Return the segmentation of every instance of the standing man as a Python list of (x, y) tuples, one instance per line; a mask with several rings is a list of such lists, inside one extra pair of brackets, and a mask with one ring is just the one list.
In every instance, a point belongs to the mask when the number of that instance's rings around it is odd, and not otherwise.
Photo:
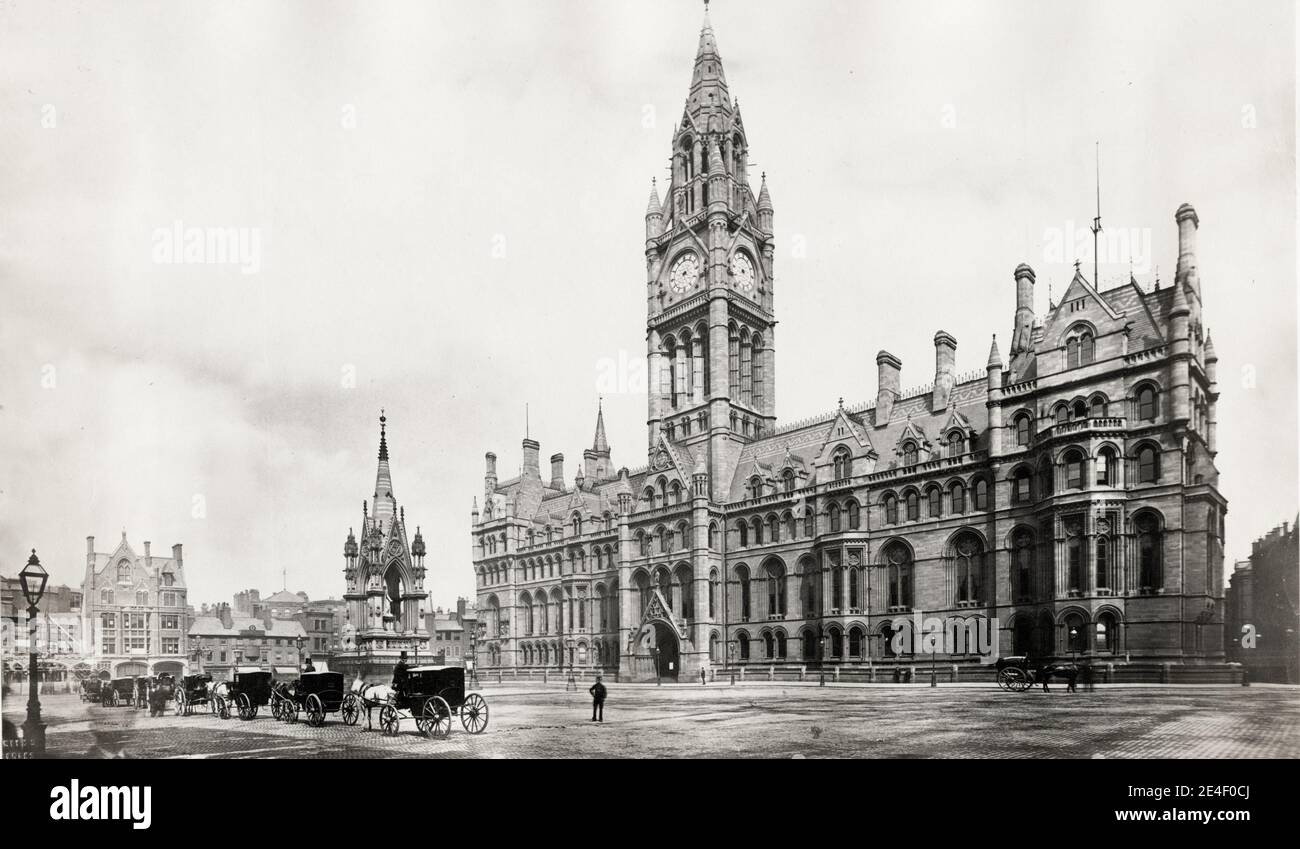
[(707, 685), (706, 676), (706, 672), (703, 666), (700, 670), (700, 680), (702, 685)]
[(593, 713), (591, 721), (603, 723), (603, 705), (606, 697), (607, 691), (602, 682), (602, 676), (598, 674), (595, 682), (589, 691), (593, 699)]

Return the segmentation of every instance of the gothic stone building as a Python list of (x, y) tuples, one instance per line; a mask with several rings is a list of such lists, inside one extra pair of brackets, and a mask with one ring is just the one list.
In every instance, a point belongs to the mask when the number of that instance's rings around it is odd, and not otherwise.
[[(1034, 270), (1022, 263), (1007, 284), (1016, 306), (1005, 356), (994, 337), (984, 371), (956, 373), (957, 339), (938, 331), (932, 384), (904, 392), (899, 359), (884, 350), (877, 355), (877, 397), (806, 421), (779, 426), (775, 412), (774, 206), (764, 177), (756, 196), (750, 184), (746, 123), (730, 93), (707, 12), (686, 103), (672, 142), (672, 178), (662, 202), (653, 188), (645, 215), (649, 375), (648, 466), (615, 471), (601, 413), (573, 484), (565, 481), (563, 454), (552, 456), (549, 480), (540, 475), (538, 442), (524, 439), (521, 477), (499, 481), (489, 452), (483, 504), (472, 512), (474, 567), (487, 638), (479, 647), (481, 666), (523, 670), (574, 666), (618, 671), (623, 680), (686, 675), (727, 664), (780, 672), (810, 666), (841, 672), (916, 662), (896, 655), (891, 635), (912, 614), (996, 617), (1002, 653), (1078, 656), (1133, 671), (1223, 667), (1222, 623), (1222, 499), (1215, 464), (1216, 355), (1204, 325), (1195, 247), (1198, 219), (1191, 205), (1178, 207), (1179, 254), (1174, 285), (1145, 292), (1135, 281), (1101, 292), (1078, 271), (1061, 300), (1040, 317), (1033, 312)], [(976, 661), (965, 655), (941, 658), (946, 666)]]
[(341, 641), (342, 652), (334, 656), (331, 668), (353, 676), (389, 677), (402, 651), (409, 651), (411, 661), (428, 652), (428, 635), (424, 625), (423, 608), (427, 594), (424, 589), (426, 547), (418, 528), (410, 540), (404, 512), (394, 497), (386, 434), (386, 416), (380, 415), (381, 430), (375, 490), (372, 503), (363, 502), (363, 517), (359, 539), (350, 528), (344, 547), (346, 590), (346, 618)]

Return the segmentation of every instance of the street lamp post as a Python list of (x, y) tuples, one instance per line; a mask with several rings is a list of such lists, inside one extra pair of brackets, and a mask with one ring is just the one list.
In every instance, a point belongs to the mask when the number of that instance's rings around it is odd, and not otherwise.
[(656, 645), (652, 650), (656, 675), (656, 682), (657, 686), (661, 686), (660, 662), (659, 661), (660, 651)]
[(737, 640), (727, 640), (728, 666), (730, 673), (730, 684), (735, 685), (735, 673), (734, 662)]
[(29, 691), (27, 719), (24, 723), (24, 743), (28, 752), (36, 756), (43, 755), (45, 750), (45, 726), (41, 719), (41, 708), (39, 698), (39, 681), (37, 631), (38, 606), (48, 580), (48, 572), (41, 566), (34, 548), (31, 555), (19, 577), (24, 596), (28, 604), (29, 658), (29, 670), (28, 683)]
[(1077, 660), (1077, 640), (1078, 632), (1077, 628), (1072, 627), (1069, 632), (1070, 645), (1072, 656), (1072, 662)]
[(302, 658), (304, 643), (304, 636), (299, 634), (296, 638), (298, 672), (300, 677), (302, 673)]

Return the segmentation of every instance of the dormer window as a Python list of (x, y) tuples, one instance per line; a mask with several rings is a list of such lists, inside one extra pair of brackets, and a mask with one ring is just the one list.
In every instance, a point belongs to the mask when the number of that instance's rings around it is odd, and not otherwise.
[(918, 461), (918, 452), (917, 445), (913, 442), (908, 441), (902, 446), (903, 458), (903, 464), (906, 466), (916, 465)]
[(952, 431), (948, 437), (948, 457), (953, 458), (960, 457), (964, 452), (964, 441), (963, 434), (959, 431)]
[(131, 567), (128, 560), (124, 559), (119, 562), (117, 569), (117, 580), (121, 583), (129, 583), (131, 580)]
[(756, 475), (750, 479), (750, 498), (758, 498), (762, 496), (763, 492), (763, 482), (761, 477)]
[(795, 476), (793, 470), (787, 469), (783, 472), (782, 481), (782, 489), (784, 493), (788, 494), (793, 492), (795, 488)]
[(1071, 332), (1066, 341), (1067, 368), (1075, 368), (1093, 363), (1095, 358), (1095, 343), (1092, 331), (1086, 328), (1080, 328)]
[(845, 480), (849, 478), (851, 474), (851, 457), (848, 449), (840, 447), (833, 456), (833, 480), (838, 481)]

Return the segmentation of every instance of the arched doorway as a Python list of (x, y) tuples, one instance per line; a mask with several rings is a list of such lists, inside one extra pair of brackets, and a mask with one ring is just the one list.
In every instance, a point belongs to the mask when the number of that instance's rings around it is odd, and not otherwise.
[(653, 625), (653, 643), (651, 651), (658, 664), (658, 677), (675, 679), (679, 677), (681, 667), (679, 642), (677, 636), (665, 622), (655, 621)]

